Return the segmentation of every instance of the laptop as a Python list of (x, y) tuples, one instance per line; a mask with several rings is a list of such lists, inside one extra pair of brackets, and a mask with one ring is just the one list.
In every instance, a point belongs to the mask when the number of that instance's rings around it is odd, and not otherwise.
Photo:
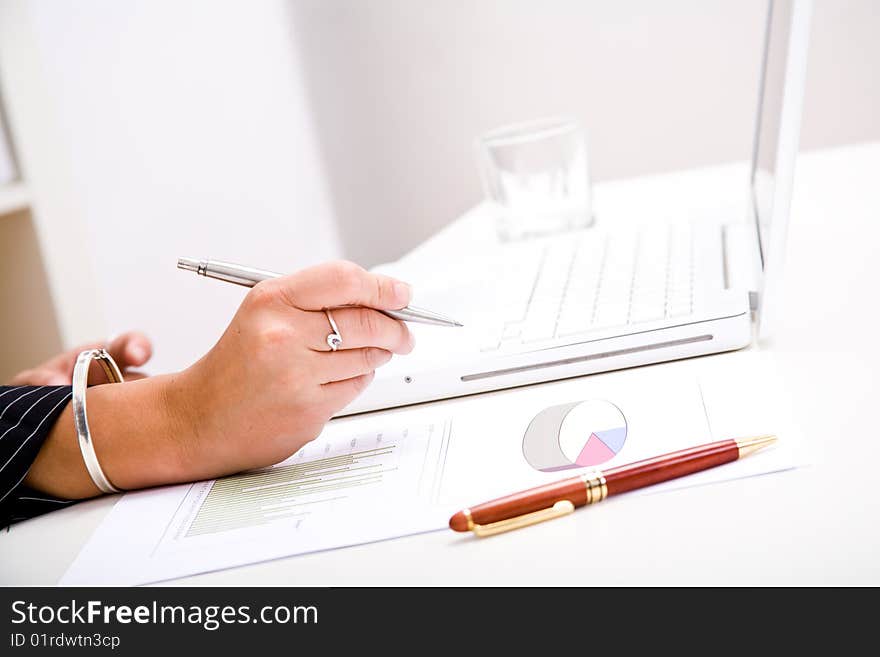
[(414, 285), (415, 301), (461, 320), (466, 327), (454, 329), (413, 325), (417, 349), (379, 369), (371, 386), (339, 415), (376, 410), (738, 349), (771, 334), (779, 302), (784, 252), (806, 70), (811, 0), (771, 0), (768, 9), (745, 221), (723, 206), (699, 211), (696, 216), (647, 217), (648, 221), (611, 221), (607, 230), (599, 226), (545, 238), (481, 247), (477, 253), (467, 252), (467, 236), (460, 240), (461, 252), (439, 272), (411, 257), (381, 269), (409, 279)]

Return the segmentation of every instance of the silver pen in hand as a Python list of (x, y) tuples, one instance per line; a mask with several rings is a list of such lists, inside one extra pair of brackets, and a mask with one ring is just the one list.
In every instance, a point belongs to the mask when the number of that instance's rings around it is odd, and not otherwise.
[[(178, 268), (194, 272), (199, 275), (247, 287), (251, 287), (264, 280), (281, 277), (284, 275), (273, 272), (226, 262), (210, 260), (202, 260), (183, 257), (178, 259)], [(394, 319), (405, 321), (452, 327), (463, 326), (461, 322), (431, 311), (408, 306), (398, 310), (380, 310), (380, 312)]]

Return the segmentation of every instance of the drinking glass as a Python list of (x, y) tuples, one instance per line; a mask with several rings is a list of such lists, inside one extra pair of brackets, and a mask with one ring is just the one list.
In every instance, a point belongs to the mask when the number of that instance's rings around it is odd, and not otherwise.
[(477, 140), (477, 156), (487, 199), (496, 206), (499, 237), (503, 240), (513, 240), (591, 226), (593, 222), (591, 210), (590, 185), (585, 132), (576, 120), (565, 118), (547, 118), (496, 128)]

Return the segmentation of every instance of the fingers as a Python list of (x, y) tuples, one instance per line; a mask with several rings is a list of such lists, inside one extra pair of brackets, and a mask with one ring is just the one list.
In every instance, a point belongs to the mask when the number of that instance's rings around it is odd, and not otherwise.
[(136, 331), (131, 331), (122, 334), (113, 339), (107, 349), (111, 356), (122, 370), (131, 367), (138, 367), (146, 363), (152, 355), (152, 345), (150, 341), (143, 333)]
[[(42, 367), (60, 373), (64, 376), (66, 385), (71, 383), (73, 371), (77, 357), (81, 351), (105, 347), (105, 343), (98, 342), (94, 342), (80, 345), (68, 351), (62, 353), (54, 357), (45, 363)], [(107, 379), (96, 364), (94, 372), (96, 381), (102, 381)], [(92, 371), (90, 368), (90, 380)]]
[[(71, 357), (70, 372), (78, 355), (83, 350), (99, 348), (105, 348), (116, 363), (122, 373), (125, 380), (132, 378), (127, 370), (131, 367), (137, 367), (147, 362), (152, 354), (152, 345), (150, 341), (143, 333), (136, 331), (130, 331), (114, 337), (109, 343), (98, 343), (82, 345), (71, 351)], [(98, 363), (93, 361), (90, 365), (88, 379), (89, 385), (93, 385), (107, 382), (107, 376)], [(142, 376), (133, 378), (145, 378)]]
[(393, 354), (387, 350), (371, 347), (359, 349), (351, 349), (317, 355), (319, 379), (321, 383), (327, 383), (345, 380), (373, 372), (379, 367), (389, 362)]
[[(126, 380), (145, 378), (145, 374), (138, 372), (129, 372), (128, 368), (141, 366), (148, 361), (152, 354), (152, 346), (150, 340), (140, 332), (132, 331), (121, 335), (111, 341), (109, 346), (101, 342), (83, 344), (53, 357), (40, 366), (20, 373), (11, 380), (12, 385), (70, 385), (76, 359), (82, 351), (101, 348), (106, 348), (123, 373)], [(107, 379), (103, 369), (94, 361), (89, 367), (89, 384), (105, 383)]]
[[(342, 350), (357, 349), (365, 347), (377, 347), (398, 354), (406, 354), (411, 352), (414, 346), (414, 339), (405, 323), (388, 317), (374, 310), (367, 308), (336, 308), (331, 311), (343, 340)], [(305, 326), (308, 345), (313, 349), (319, 351), (328, 351), (329, 347), (325, 338), (332, 330), (324, 312), (306, 312)]]
[(16, 375), (10, 382), (11, 385), (18, 386), (42, 386), (69, 385), (71, 382), (69, 376), (61, 372), (46, 368), (37, 368), (24, 371)]
[(379, 309), (401, 309), (409, 303), (411, 295), (410, 287), (405, 283), (384, 275), (374, 274), (351, 262), (339, 261), (322, 264), (270, 282), (278, 286), (279, 290), (290, 305), (305, 310), (318, 310), (348, 305), (363, 306)]
[(348, 379), (325, 384), (322, 387), (326, 406), (331, 409), (331, 415), (349, 404), (365, 390), (373, 380), (376, 372), (372, 372)]

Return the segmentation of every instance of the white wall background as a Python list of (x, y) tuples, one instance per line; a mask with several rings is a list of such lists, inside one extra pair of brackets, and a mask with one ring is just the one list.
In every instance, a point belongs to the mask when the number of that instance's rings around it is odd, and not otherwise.
[[(342, 253), (367, 265), (394, 258), (477, 202), (481, 195), (472, 154), (472, 138), (495, 125), (544, 115), (575, 114), (589, 128), (594, 179), (600, 180), (746, 158), (749, 154), (764, 15), (764, 0), (671, 0), (661, 3), (644, 0), (219, 0), (3, 0), (0, 4), (0, 76), (23, 169), (34, 196), (35, 216), (66, 343), (132, 327), (144, 328), (157, 342), (155, 371), (185, 365), (214, 343), (243, 292), (174, 270), (177, 255), (210, 255), (288, 271)], [(880, 90), (875, 69), (880, 59), (880, 4), (874, 0), (816, 0), (803, 143), (808, 148), (880, 137)]]
[[(175, 270), (178, 255), (237, 260), (284, 272), (339, 255), (340, 250), (309, 108), (306, 102), (286, 4), (278, 0), (231, 2), (150, 0), (59, 2), (51, 0), (8, 1), (0, 18), (9, 40), (0, 47), (10, 108), (26, 179), (34, 188), (36, 216), (48, 248), (54, 295), (69, 302), (64, 338), (70, 343), (92, 337), (97, 326), (106, 334), (138, 326), (157, 343), (154, 371), (184, 366), (204, 352), (219, 336), (244, 293), (242, 289), (215, 283)], [(72, 243), (61, 227), (75, 225), (81, 241)], [(48, 143), (43, 137), (47, 130), (59, 138)], [(80, 268), (90, 268), (90, 277), (81, 276)], [(36, 109), (42, 120), (30, 120)], [(79, 278), (72, 285), (68, 272)]]
[[(475, 135), (507, 122), (558, 114), (578, 116), (588, 129), (594, 181), (747, 158), (750, 152), (766, 7), (766, 0), (668, 0), (660, 3), (647, 0), (297, 0), (292, 3), (295, 26), (345, 249), (352, 257), (370, 263), (393, 259), (479, 200), (481, 193), (471, 145)], [(875, 0), (816, 0), (803, 143), (808, 148), (880, 137), (880, 88), (876, 69), (880, 59), (880, 4)]]

